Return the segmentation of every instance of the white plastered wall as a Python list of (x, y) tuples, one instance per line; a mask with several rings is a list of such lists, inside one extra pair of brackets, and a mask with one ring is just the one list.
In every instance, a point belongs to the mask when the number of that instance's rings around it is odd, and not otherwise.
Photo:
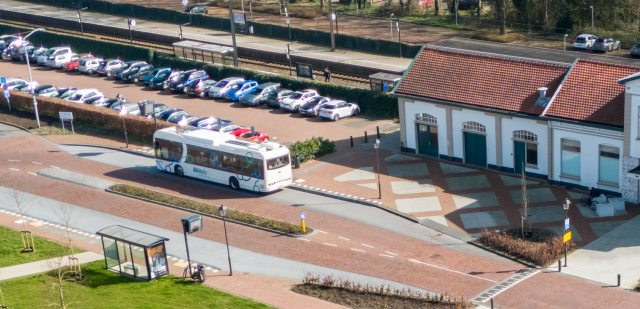
[(514, 117), (510, 119), (506, 118), (502, 118), (502, 167), (514, 168), (514, 144), (513, 137), (514, 131), (521, 130), (529, 131), (537, 135), (538, 164), (537, 169), (527, 167), (526, 170), (533, 173), (544, 175), (548, 175), (548, 125), (539, 123), (535, 120)]

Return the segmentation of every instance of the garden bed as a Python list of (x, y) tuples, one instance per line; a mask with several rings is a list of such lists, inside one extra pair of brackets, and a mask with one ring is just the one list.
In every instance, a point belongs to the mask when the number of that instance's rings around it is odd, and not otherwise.
[[(536, 242), (515, 238), (506, 232), (498, 232), (483, 230), (481, 236), (476, 240), (481, 244), (490, 248), (502, 251), (512, 256), (542, 267), (546, 266), (559, 259), (564, 255), (565, 246), (561, 239), (554, 237), (541, 242)], [(575, 248), (575, 243), (568, 241), (567, 245), (570, 252)], [(513, 230), (521, 230), (519, 228), (510, 230), (514, 233)]]
[(468, 302), (449, 297), (445, 295), (435, 296), (407, 290), (395, 290), (383, 285), (379, 286), (363, 285), (331, 276), (322, 277), (307, 274), (303, 280), (303, 284), (296, 285), (292, 289), (293, 292), (321, 299), (330, 302), (351, 308), (364, 309), (402, 308), (441, 309), (461, 309), (472, 308), (472, 305)]
[[(194, 212), (221, 219), (218, 213), (219, 206), (167, 194), (138, 187), (122, 184), (117, 184), (106, 189), (114, 192), (133, 197), (153, 202)], [(311, 228), (307, 227), (305, 232), (303, 232), (301, 226), (278, 220), (252, 214), (231, 209), (227, 209), (227, 221), (233, 222), (290, 235), (310, 235), (313, 231)]]

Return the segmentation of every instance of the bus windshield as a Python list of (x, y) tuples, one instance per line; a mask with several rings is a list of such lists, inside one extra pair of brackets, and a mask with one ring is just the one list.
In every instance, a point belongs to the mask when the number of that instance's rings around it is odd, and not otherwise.
[(268, 160), (267, 163), (268, 170), (272, 170), (280, 168), (289, 165), (289, 155), (285, 155), (283, 156)]

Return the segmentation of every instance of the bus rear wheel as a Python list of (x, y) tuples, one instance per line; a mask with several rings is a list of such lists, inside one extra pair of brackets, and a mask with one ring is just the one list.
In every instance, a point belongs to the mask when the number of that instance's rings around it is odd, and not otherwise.
[(235, 190), (236, 190), (240, 189), (238, 179), (235, 177), (230, 177), (229, 182), (230, 187)]
[(181, 177), (185, 176), (184, 175), (184, 171), (182, 167), (178, 165), (175, 168), (175, 174)]

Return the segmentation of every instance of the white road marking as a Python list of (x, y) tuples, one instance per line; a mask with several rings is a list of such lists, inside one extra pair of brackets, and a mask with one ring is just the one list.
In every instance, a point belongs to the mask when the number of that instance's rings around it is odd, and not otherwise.
[(28, 172), (28, 173), (33, 175), (38, 176), (36, 173)]
[(10, 170), (19, 171), (21, 171), (19, 169), (11, 168), (10, 169)]
[(14, 162), (20, 162), (20, 160), (9, 160), (7, 161)]
[(319, 230), (316, 229), (316, 231), (322, 233), (327, 234), (329, 233)]
[(59, 170), (59, 167), (53, 166), (50, 167), (54, 168), (58, 168)]
[(210, 267), (205, 267), (206, 270), (212, 270), (212, 268)]
[(380, 256), (391, 257), (389, 258), (394, 258), (394, 256), (387, 255), (383, 254), (379, 254)]
[(397, 254), (387, 251), (384, 252), (397, 256), (399, 254)]
[(358, 249), (351, 248), (351, 250), (355, 251), (364, 252), (366, 251)]
[(38, 164), (43, 164), (38, 162), (33, 162), (31, 163)]
[(311, 240), (298, 238), (298, 240), (306, 241), (310, 241)]
[(339, 236), (338, 235), (339, 238), (345, 240), (350, 241), (350, 239)]
[(334, 244), (325, 243), (323, 244), (336, 247), (338, 246)]
[(409, 261), (416, 263), (417, 263), (445, 270), (460, 274), (473, 277), (484, 280), (496, 283), (497, 281), (492, 280), (469, 274), (453, 270), (438, 266), (426, 263), (413, 259), (409, 259)]
[(374, 248), (373, 246), (367, 245), (363, 243), (362, 244), (362, 245), (367, 247)]

